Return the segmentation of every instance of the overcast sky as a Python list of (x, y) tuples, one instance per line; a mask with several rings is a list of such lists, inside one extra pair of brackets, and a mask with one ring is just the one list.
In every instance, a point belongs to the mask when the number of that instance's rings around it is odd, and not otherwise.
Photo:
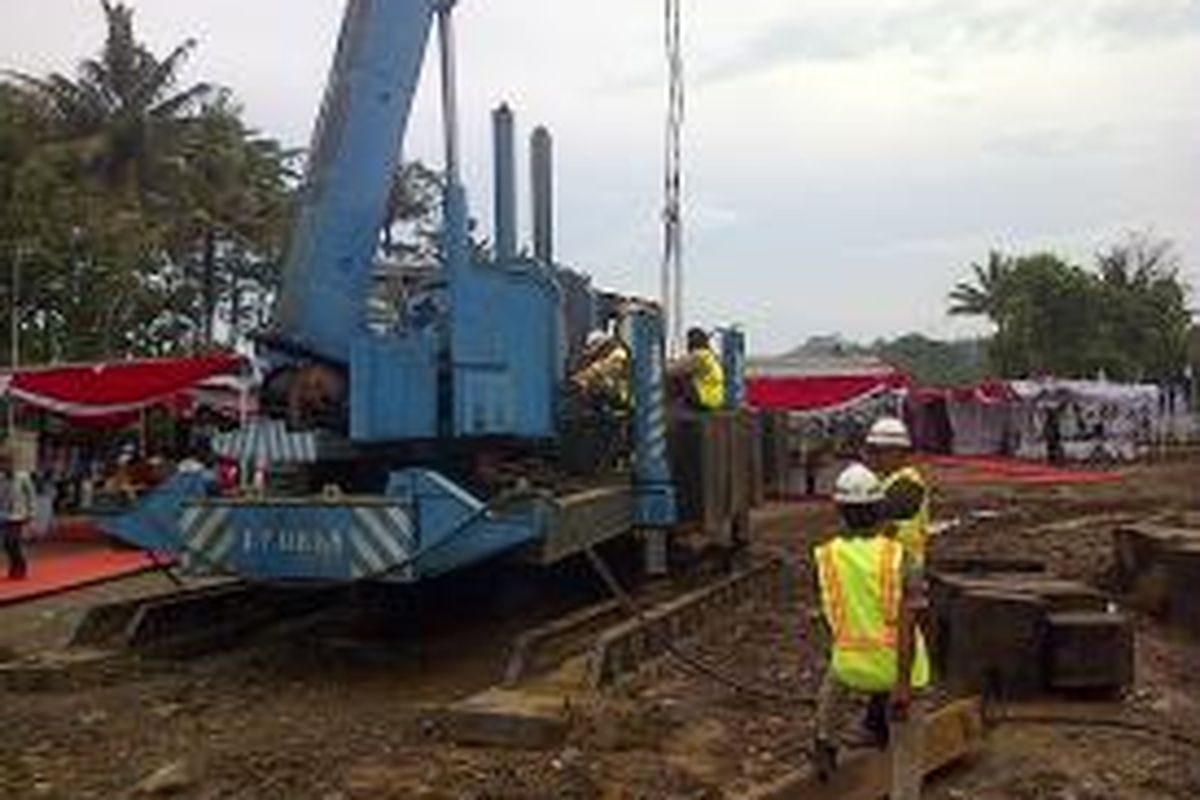
[[(978, 328), (945, 315), (946, 291), (992, 246), (1016, 251), (1050, 247), (1081, 260), (1130, 229), (1151, 229), (1176, 241), (1193, 282), (1200, 272), (1200, 0), (685, 0), (689, 103), (686, 136), (687, 303), (689, 319), (706, 322), (741, 321), (757, 352), (779, 351), (817, 333), (840, 332), (860, 339), (915, 330), (946, 337)], [(490, 229), (490, 107), (504, 99), (515, 105), (521, 130), (546, 122), (557, 136), (558, 256), (613, 288), (651, 294), (657, 287), (664, 85), (661, 0), (462, 0), (459, 7), (460, 85), (468, 184), (474, 214)], [(159, 52), (193, 35), (201, 44), (186, 76), (232, 86), (254, 125), (291, 143), (306, 145), (336, 37), (344, 0), (136, 0), (139, 33)], [(98, 0), (2, 0), (0, 64), (29, 71), (67, 70), (99, 44), (104, 30)], [(440, 164), (435, 62), (428, 60), (405, 155)], [(522, 185), (522, 228), (529, 225)]]

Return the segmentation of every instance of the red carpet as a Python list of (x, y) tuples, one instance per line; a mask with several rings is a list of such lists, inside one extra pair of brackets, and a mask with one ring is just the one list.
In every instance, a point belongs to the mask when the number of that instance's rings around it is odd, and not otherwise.
[(1040, 462), (990, 456), (965, 456), (925, 455), (922, 460), (929, 464), (944, 469), (942, 479), (948, 482), (966, 484), (1001, 483), (1032, 485), (1061, 485), (1106, 483), (1121, 481), (1124, 475), (1120, 471), (1104, 470), (1065, 469)]
[[(47, 544), (35, 543), (27, 548), (29, 571), (26, 580), (16, 581), (7, 579), (7, 562), (0, 559), (0, 606), (20, 602), (130, 575), (155, 568), (155, 564), (146, 552), (133, 550), (117, 550), (106, 544)], [(163, 556), (159, 562), (170, 563)]]

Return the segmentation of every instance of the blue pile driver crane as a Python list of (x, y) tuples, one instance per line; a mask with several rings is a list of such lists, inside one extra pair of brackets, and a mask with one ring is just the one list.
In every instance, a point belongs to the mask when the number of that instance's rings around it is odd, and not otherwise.
[[(144, 548), (177, 554), (186, 573), (225, 574), (258, 581), (415, 581), (468, 566), (504, 553), (550, 564), (607, 539), (642, 530), (658, 541), (677, 522), (679, 505), (670, 457), (664, 382), (664, 325), (656, 304), (597, 290), (586, 277), (553, 263), (549, 134), (542, 128), (533, 133), (534, 252), (529, 256), (517, 253), (513, 116), (505, 106), (495, 112), (495, 226), (492, 253), (472, 245), (458, 147), (452, 0), (348, 0), (288, 248), (274, 327), (259, 340), (268, 366), (262, 395), (270, 416), (223, 437), (223, 447), (275, 475), (269, 487), (234, 498), (209, 497), (200, 478), (180, 474), (107, 526), (111, 532)], [(402, 311), (380, 326), (369, 312), (381, 230), (428, 39), (436, 29), (440, 46), (445, 152), (442, 227), (438, 267), (406, 275)], [(596, 432), (565, 411), (564, 395), (572, 362), (590, 331), (610, 327), (619, 331), (630, 352), (632, 401), (625, 450), (614, 469), (562, 470), (573, 445)], [(732, 330), (724, 347), (732, 406), (740, 401), (741, 336)]]

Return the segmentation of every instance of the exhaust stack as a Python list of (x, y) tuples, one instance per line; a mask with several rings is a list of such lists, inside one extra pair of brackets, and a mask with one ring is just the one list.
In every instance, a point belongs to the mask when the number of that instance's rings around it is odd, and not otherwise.
[(512, 261), (516, 255), (516, 237), (517, 221), (515, 167), (514, 116), (508, 104), (501, 104), (493, 113), (494, 153), (494, 221), (495, 255), (497, 262)]
[(550, 132), (543, 126), (539, 126), (532, 133), (530, 146), (531, 154), (531, 185), (533, 228), (533, 249), (535, 258), (539, 261), (548, 264), (553, 263), (554, 235), (553, 224), (553, 144)]

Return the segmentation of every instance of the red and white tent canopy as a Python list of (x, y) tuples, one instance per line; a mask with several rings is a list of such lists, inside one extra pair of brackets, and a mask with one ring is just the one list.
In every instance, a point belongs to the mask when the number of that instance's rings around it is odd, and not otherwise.
[(218, 376), (241, 374), (247, 367), (247, 359), (235, 354), (221, 353), (201, 357), (139, 360), (20, 370), (0, 376), (0, 392), (30, 405), (77, 420), (86, 421), (130, 414), (151, 406), (170, 401)]
[(849, 409), (883, 395), (906, 388), (909, 384), (908, 376), (879, 359), (866, 355), (818, 352), (814, 353), (796, 352), (787, 355), (770, 358), (752, 359), (748, 367), (747, 392), (750, 404), (756, 408), (812, 413), (831, 413)]
[(831, 412), (848, 408), (889, 392), (904, 388), (909, 383), (905, 375), (894, 372), (882, 372), (874, 374), (853, 375), (762, 376), (748, 378), (748, 395), (751, 406), (764, 409), (809, 412)]

